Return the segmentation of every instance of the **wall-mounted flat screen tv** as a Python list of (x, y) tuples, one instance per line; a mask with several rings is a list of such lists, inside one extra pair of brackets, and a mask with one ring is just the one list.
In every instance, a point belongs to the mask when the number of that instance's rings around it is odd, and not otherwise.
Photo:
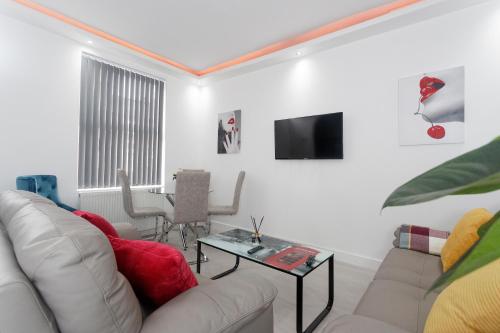
[(343, 112), (326, 114), (279, 120), (275, 120), (275, 159), (343, 159)]

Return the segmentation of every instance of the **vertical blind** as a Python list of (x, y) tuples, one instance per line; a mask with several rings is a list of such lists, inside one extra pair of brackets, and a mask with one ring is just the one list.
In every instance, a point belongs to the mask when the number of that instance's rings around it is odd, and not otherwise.
[(164, 81), (150, 77), (107, 63), (85, 54), (82, 56), (80, 116), (78, 184), (80, 189), (117, 187), (118, 185), (116, 169), (126, 169), (132, 186), (161, 185), (163, 126)]

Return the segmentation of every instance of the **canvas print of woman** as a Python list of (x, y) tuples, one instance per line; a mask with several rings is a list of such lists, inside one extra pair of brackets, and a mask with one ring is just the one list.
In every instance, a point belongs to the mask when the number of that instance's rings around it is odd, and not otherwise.
[(218, 135), (217, 148), (218, 154), (235, 154), (240, 152), (241, 144), (241, 110), (229, 111), (231, 112), (220, 113), (218, 116)]
[(464, 123), (465, 119), (464, 112), (464, 67), (460, 67), (442, 71), (427, 73), (400, 80), (399, 89), (399, 129), (400, 145), (452, 143), (459, 143), (464, 141)]

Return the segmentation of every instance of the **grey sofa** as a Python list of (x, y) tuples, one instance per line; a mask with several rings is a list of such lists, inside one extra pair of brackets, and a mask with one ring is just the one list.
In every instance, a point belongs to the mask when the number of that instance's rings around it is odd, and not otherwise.
[(438, 294), (433, 292), (426, 296), (427, 290), (442, 272), (440, 257), (403, 249), (393, 248), (389, 252), (382, 263), (369, 287), (357, 306), (353, 315), (346, 315), (333, 320), (324, 327), (323, 332), (348, 333), (419, 333), (423, 332), (428, 314)]
[[(236, 332), (273, 332), (273, 302), (277, 292), (274, 286), (259, 276), (243, 271), (216, 281), (208, 280), (198, 276), (200, 285), (181, 294), (150, 314), (144, 309), (124, 276), (117, 271), (115, 258), (107, 238), (97, 229), (82, 219), (58, 207), (50, 201), (32, 193), (20, 191), (5, 191), (0, 193), (0, 331), (4, 333), (24, 333), (28, 332), (47, 333), (60, 332), (83, 333), (125, 333)], [(116, 226), (120, 234), (130, 238), (138, 237), (136, 231), (128, 225)]]

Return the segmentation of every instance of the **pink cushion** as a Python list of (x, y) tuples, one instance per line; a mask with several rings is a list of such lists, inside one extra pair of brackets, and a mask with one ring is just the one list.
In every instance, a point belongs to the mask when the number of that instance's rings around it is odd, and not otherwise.
[(135, 291), (141, 299), (149, 301), (154, 306), (160, 306), (181, 293), (199, 284), (181, 252), (175, 248), (165, 244), (150, 241), (134, 240), (126, 240), (110, 236), (109, 238), (114, 251), (118, 266), (118, 270), (128, 279)]
[(119, 235), (115, 228), (104, 218), (96, 214), (85, 211), (79, 210), (77, 210), (72, 213), (83, 218), (92, 224), (99, 229), (107, 236), (111, 236), (119, 238)]

